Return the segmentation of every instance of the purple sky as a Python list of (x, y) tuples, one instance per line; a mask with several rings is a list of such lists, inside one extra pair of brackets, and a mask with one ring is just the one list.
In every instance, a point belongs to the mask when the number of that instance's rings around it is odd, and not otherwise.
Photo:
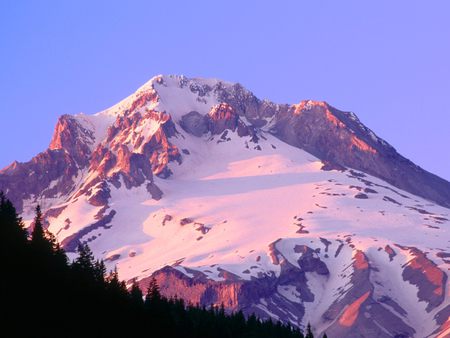
[(379, 0), (375, 1), (229, 1), (104, 1), (1, 1), (0, 6), (0, 113), (1, 123), (0, 168), (15, 160), (24, 161), (46, 148), (49, 142), (58, 116), (62, 114), (94, 113), (115, 104), (156, 74), (183, 74), (187, 76), (214, 77), (241, 83), (259, 97), (282, 103), (294, 103), (304, 99), (325, 100), (339, 109), (354, 111), (365, 124), (390, 143), (402, 154), (424, 168), (450, 180), (450, 107), (447, 99), (450, 93), (450, 1)]

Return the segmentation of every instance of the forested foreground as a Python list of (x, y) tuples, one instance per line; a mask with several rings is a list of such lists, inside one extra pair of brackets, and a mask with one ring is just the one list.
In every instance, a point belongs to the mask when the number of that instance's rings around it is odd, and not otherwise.
[[(223, 309), (205, 309), (185, 304), (180, 299), (166, 299), (160, 295), (156, 282), (151, 283), (145, 296), (135, 284), (128, 289), (123, 281), (119, 280), (117, 272), (106, 273), (104, 262), (95, 260), (88, 246), (79, 246), (79, 257), (71, 263), (53, 236), (43, 228), (41, 210), (37, 208), (33, 232), (28, 234), (12, 203), (1, 194), (0, 199), (0, 244), (2, 269), (1, 298), (1, 317), (0, 336), (5, 337), (211, 337), (304, 337), (300, 331), (280, 323), (259, 320), (253, 316), (246, 319), (242, 313), (226, 314)], [(305, 337), (312, 337), (312, 332), (307, 332)]]

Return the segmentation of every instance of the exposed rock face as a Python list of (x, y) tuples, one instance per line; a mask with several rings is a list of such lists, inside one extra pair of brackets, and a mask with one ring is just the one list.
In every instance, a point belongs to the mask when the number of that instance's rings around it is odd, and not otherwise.
[(226, 103), (234, 109), (237, 115), (246, 117), (251, 124), (258, 128), (265, 126), (267, 123), (266, 119), (270, 119), (276, 114), (288, 109), (289, 105), (279, 105), (265, 100), (261, 101), (254, 95), (239, 84), (234, 84), (233, 86), (226, 88), (218, 87), (219, 96), (219, 100)]
[[(278, 265), (280, 265), (281, 271), (278, 277), (272, 274), (268, 275), (261, 275), (257, 278), (253, 278), (249, 280), (244, 280), (225, 270), (220, 274), (224, 281), (216, 281), (209, 279), (204, 273), (186, 268), (187, 273), (194, 275), (189, 277), (180, 271), (172, 267), (166, 267), (153, 274), (157, 281), (161, 291), (166, 297), (181, 297), (189, 303), (208, 307), (212, 305), (219, 307), (223, 304), (226, 310), (230, 312), (241, 310), (247, 315), (255, 314), (262, 318), (268, 318), (275, 317), (295, 325), (301, 325), (301, 319), (304, 314), (304, 305), (296, 304), (281, 296), (279, 290), (284, 288), (293, 289), (304, 302), (312, 301), (314, 296), (308, 288), (305, 273), (302, 269), (289, 263), (273, 244), (272, 251)], [(315, 267), (311, 266), (310, 271), (318, 270), (321, 275), (325, 273), (322, 266), (323, 262), (318, 261)], [(144, 291), (148, 285), (149, 279), (142, 279), (139, 284)]]
[(199, 137), (203, 135), (208, 132), (208, 121), (206, 117), (195, 111), (192, 111), (187, 114), (183, 116), (180, 122), (181, 127), (186, 131), (191, 134)]
[[(370, 279), (371, 267), (368, 258), (363, 252), (358, 250), (354, 255), (352, 265), (353, 271), (350, 281), (351, 288), (337, 301), (335, 301), (323, 315), (323, 318), (333, 323), (325, 330), (330, 336), (343, 337), (392, 337), (397, 336), (412, 337), (416, 331), (410, 327), (394, 312), (390, 311), (374, 298), (374, 287)], [(374, 325), (374, 321), (383, 323), (383, 327)], [(399, 312), (403, 311), (399, 305)]]
[(151, 194), (152, 198), (156, 200), (160, 200), (162, 198), (163, 194), (163, 192), (159, 189), (157, 185), (151, 182), (149, 183), (148, 183), (146, 187), (148, 192)]
[(316, 272), (320, 275), (328, 275), (329, 271), (325, 263), (321, 261), (318, 257), (314, 257), (314, 251), (310, 248), (303, 245), (301, 246), (296, 246), (293, 250), (297, 253), (302, 253), (302, 256), (298, 259), (299, 267), (305, 272)]
[[(15, 162), (0, 172), (0, 189), (4, 191), (8, 197), (16, 206), (19, 211), (22, 211), (23, 205), (23, 201), (28, 199), (37, 194), (42, 194), (43, 197), (49, 198), (54, 197), (57, 193), (66, 194), (70, 192), (74, 185), (73, 179), (77, 174), (79, 169), (74, 159), (68, 153), (63, 150), (47, 150), (34, 157), (30, 162), (24, 163)], [(56, 182), (54, 186), (51, 186), (52, 182)]]
[(52, 140), (48, 149), (33, 158), (31, 161), (24, 163), (15, 162), (4, 169), (0, 171), (0, 189), (4, 190), (20, 211), (22, 210), (24, 200), (32, 198), (32, 196), (40, 195), (45, 198), (52, 198), (59, 194), (64, 195), (69, 193), (74, 187), (74, 179), (78, 174), (80, 169), (84, 169), (89, 161), (91, 153), (91, 147), (95, 140), (93, 132), (87, 129), (79, 122), (74, 118), (68, 115), (63, 115), (58, 120)]
[(88, 201), (91, 205), (98, 206), (103, 206), (107, 205), (109, 199), (111, 198), (110, 189), (106, 181), (101, 181), (100, 183), (95, 186), (95, 192), (91, 191), (93, 190), (88, 191), (89, 197)]
[(438, 338), (443, 338), (447, 337), (448, 334), (450, 329), (450, 305), (447, 305), (447, 306), (436, 314), (435, 319), (436, 321), (439, 326), (439, 328), (433, 332)]
[(238, 120), (238, 116), (235, 112), (233, 108), (229, 105), (225, 103), (221, 103), (221, 104), (214, 106), (211, 110), (208, 115), (210, 121), (209, 124), (209, 129), (212, 134), (221, 134), (224, 130), (228, 129), (234, 131), (235, 131), (237, 126)]
[(426, 301), (428, 305), (426, 309), (429, 312), (441, 304), (442, 304), (445, 298), (445, 290), (447, 279), (447, 275), (441, 270), (437, 266), (434, 262), (427, 258), (426, 254), (414, 247), (404, 247), (400, 246), (403, 250), (407, 250), (414, 256), (404, 265), (403, 276), (404, 280), (408, 281), (412, 284), (417, 285), (419, 290), (418, 295), (420, 300)]
[(55, 128), (54, 134), (49, 146), (49, 150), (63, 150), (71, 156), (80, 167), (84, 167), (88, 162), (91, 151), (90, 146), (94, 143), (95, 139), (94, 133), (80, 124), (75, 118), (69, 115), (62, 115), (59, 119)]
[(298, 105), (294, 105), (276, 115), (276, 122), (273, 132), (282, 140), (292, 145), (302, 148), (320, 158), (338, 165), (357, 169), (378, 177), (404, 190), (436, 202), (444, 206), (450, 207), (450, 183), (422, 169), (400, 155), (388, 144), (374, 135), (369, 129), (361, 124), (354, 114), (340, 111), (322, 102), (304, 101)]
[[(219, 306), (223, 303), (226, 308), (232, 310), (237, 310), (239, 305), (237, 297), (241, 297), (243, 283), (240, 281), (235, 282), (231, 281), (224, 283), (219, 283), (209, 280), (203, 275), (199, 273), (195, 274), (194, 278), (190, 278), (181, 272), (171, 267), (166, 267), (154, 274), (162, 293), (166, 296), (172, 298), (176, 296), (185, 300), (191, 304), (199, 304), (203, 306), (211, 306), (211, 304)], [(141, 288), (144, 289), (148, 286), (148, 280), (144, 279), (140, 283)]]
[[(305, 308), (321, 302), (319, 294), (314, 294), (311, 289), (312, 280), (317, 279), (326, 286), (330, 273), (318, 250), (304, 245), (295, 245), (294, 252), (300, 255), (295, 265), (278, 248), (284, 241), (280, 239), (270, 245), (269, 251), (272, 262), (280, 269), (279, 275), (271, 274), (261, 274), (256, 278), (244, 279), (224, 270), (219, 281), (210, 279), (207, 275), (197, 270), (167, 266), (153, 274), (157, 281), (161, 291), (166, 297), (181, 297), (189, 303), (207, 307), (224, 305), (227, 311), (241, 310), (248, 315), (254, 313), (263, 318), (273, 318), (302, 327), (306, 326)], [(372, 271), (378, 271), (371, 264), (366, 254), (359, 250), (355, 250), (349, 265), (342, 267), (341, 273), (350, 274), (345, 286), (336, 290), (340, 293), (335, 301), (322, 314), (320, 323), (312, 323), (322, 328), (315, 333), (324, 332), (333, 337), (415, 337), (417, 332), (407, 323), (407, 313), (401, 306), (388, 296), (376, 296), (375, 286), (371, 276)], [(448, 310), (448, 306), (436, 315), (436, 321), (445, 328)], [(145, 290), (151, 277), (140, 280), (140, 287)], [(427, 299), (428, 304), (434, 304), (432, 299)], [(337, 248), (327, 241), (332, 248)], [(423, 277), (429, 273), (424, 271)], [(406, 268), (403, 273), (409, 273)], [(338, 250), (343, 250), (339, 245)]]
[[(179, 161), (181, 157), (178, 149), (169, 142), (168, 137), (175, 135), (176, 129), (169, 115), (147, 109), (145, 113), (138, 112), (129, 113), (126, 115), (117, 117), (113, 125), (108, 128), (107, 138), (103, 143), (99, 145), (95, 151), (90, 164), (90, 170), (99, 172), (102, 177), (109, 177), (111, 172), (117, 173), (117, 167), (122, 168), (121, 172), (126, 178), (126, 182), (127, 186), (139, 186), (146, 179), (151, 180), (152, 173), (165, 177), (170, 176), (170, 172), (166, 165), (171, 161), (175, 160)], [(136, 106), (133, 102), (132, 106)]]

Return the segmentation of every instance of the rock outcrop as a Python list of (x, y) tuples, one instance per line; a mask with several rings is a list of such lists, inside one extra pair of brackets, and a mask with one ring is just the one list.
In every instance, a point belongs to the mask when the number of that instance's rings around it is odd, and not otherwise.
[[(261, 274), (257, 277), (245, 279), (225, 270), (220, 274), (220, 280), (214, 280), (198, 270), (177, 266), (167, 266), (155, 272), (152, 276), (138, 281), (142, 290), (146, 289), (151, 278), (155, 278), (163, 295), (170, 298), (182, 298), (191, 304), (198, 304), (205, 307), (219, 307), (223, 305), (227, 312), (242, 310), (246, 315), (255, 314), (262, 318), (272, 318), (301, 327), (306, 327), (305, 309), (323, 301), (320, 294), (315, 294), (311, 288), (314, 278), (322, 282), (325, 288), (330, 277), (330, 272), (319, 250), (305, 245), (295, 245), (294, 252), (300, 256), (294, 265), (277, 247), (283, 247), (283, 239), (270, 244), (269, 251), (272, 262), (279, 267), (279, 274)], [(335, 301), (328, 306), (321, 315), (320, 322), (315, 321), (316, 333), (326, 333), (331, 337), (416, 337), (416, 332), (408, 323), (406, 311), (394, 300), (387, 296), (377, 296), (376, 287), (381, 287), (371, 279), (371, 271), (377, 271), (366, 254), (359, 250), (353, 250), (353, 256), (348, 263), (340, 268), (342, 274), (349, 274), (348, 281), (336, 290), (338, 294)], [(436, 317), (438, 324), (446, 328), (448, 307), (441, 310)], [(416, 274), (426, 279), (430, 272), (417, 270)], [(431, 307), (438, 305), (432, 298), (425, 299)], [(404, 268), (403, 275), (409, 275), (409, 268)], [(417, 284), (419, 289), (427, 284)], [(339, 245), (337, 255), (343, 249)], [(420, 299), (423, 292), (419, 291)], [(320, 305), (315, 311), (320, 311)]]
[(391, 146), (377, 136), (360, 122), (354, 114), (340, 111), (323, 102), (308, 101), (303, 102), (277, 114), (276, 123), (273, 129), (273, 133), (289, 144), (299, 147), (324, 160), (342, 166), (357, 169), (379, 178), (399, 188), (450, 208), (450, 183), (443, 179), (424, 170), (402, 156)]

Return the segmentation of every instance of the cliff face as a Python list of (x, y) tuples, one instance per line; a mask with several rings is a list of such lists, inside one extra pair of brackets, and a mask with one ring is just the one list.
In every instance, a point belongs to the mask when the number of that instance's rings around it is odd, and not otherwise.
[(277, 116), (277, 122), (273, 131), (282, 140), (290, 144), (303, 149), (324, 160), (337, 165), (356, 169), (377, 177), (401, 189), (435, 202), (443, 206), (450, 207), (450, 187), (449, 182), (422, 169), (396, 152), (394, 148), (378, 137), (366, 127), (360, 123), (355, 115), (340, 111), (322, 102), (303, 101), (300, 105), (294, 106), (284, 113)]
[(296, 147), (303, 149), (335, 167), (346, 167), (360, 170), (383, 180), (399, 188), (437, 203), (446, 207), (450, 207), (450, 183), (443, 179), (424, 170), (399, 154), (393, 147), (377, 136), (368, 128), (362, 124), (356, 116), (352, 113), (341, 111), (324, 102), (313, 101), (309, 100), (293, 105), (280, 105), (258, 99), (239, 85), (234, 85), (232, 90), (222, 94), (221, 98), (231, 106), (240, 116), (244, 116), (254, 127), (266, 129), (283, 141)]
[(89, 243), (97, 257), (105, 259), (109, 267), (117, 266), (122, 279), (139, 281), (144, 291), (151, 275), (155, 276), (164, 294), (206, 306), (223, 304), (228, 311), (242, 310), (247, 314), (255, 313), (262, 317), (279, 319), (303, 328), (310, 321), (317, 332), (325, 332), (334, 337), (382, 337), (445, 336), (448, 332), (449, 293), (448, 268), (450, 261), (448, 245), (450, 218), (450, 183), (417, 167), (361, 123), (354, 114), (340, 111), (323, 102), (309, 101), (289, 105), (260, 100), (240, 85), (216, 80), (191, 79), (181, 76), (157, 76), (115, 106), (94, 115), (64, 115), (58, 121), (49, 148), (26, 163), (14, 163), (0, 171), (0, 187), (23, 213), (25, 221), (29, 225), (36, 204), (42, 204), (47, 225), (68, 252), (74, 252), (79, 243)]
[[(379, 293), (380, 283), (376, 274), (380, 272), (376, 263), (372, 262), (363, 251), (349, 249), (354, 253), (343, 260), (337, 258), (342, 251), (349, 250), (326, 240), (328, 254), (320, 255), (320, 248), (314, 249), (305, 245), (296, 245), (293, 250), (301, 256), (293, 262), (289, 252), (281, 253), (278, 248), (283, 246), (282, 239), (270, 245), (273, 263), (279, 266), (279, 275), (262, 275), (249, 279), (244, 279), (225, 270), (221, 271), (220, 280), (212, 280), (205, 274), (195, 270), (166, 267), (155, 272), (152, 277), (156, 278), (162, 294), (170, 298), (176, 297), (185, 299), (188, 303), (207, 307), (211, 306), (218, 307), (223, 306), (229, 312), (241, 310), (247, 315), (256, 314), (262, 318), (273, 318), (298, 326), (305, 321), (305, 309), (317, 311), (309, 320), (313, 320), (314, 325), (333, 337), (417, 337), (417, 332), (410, 323), (404, 322), (408, 312), (393, 299)], [(446, 284), (446, 275), (417, 248), (401, 248), (413, 254), (413, 259), (404, 265), (403, 276), (404, 281), (412, 281), (419, 289), (419, 298), (428, 305), (428, 312), (445, 304), (442, 290)], [(331, 282), (333, 277), (327, 267), (328, 255), (332, 255), (343, 264), (338, 264), (339, 273), (344, 276), (344, 283), (337, 287)], [(334, 301), (330, 301), (314, 288), (314, 284), (319, 281), (323, 287), (331, 287), (338, 295)], [(444, 308), (436, 315), (435, 320), (440, 323), (444, 323), (442, 317), (448, 312), (448, 308)], [(151, 277), (140, 280), (141, 290), (146, 290)], [(388, 259), (388, 253), (380, 250), (377, 259)], [(320, 306), (321, 302), (328, 303), (326, 307)]]

